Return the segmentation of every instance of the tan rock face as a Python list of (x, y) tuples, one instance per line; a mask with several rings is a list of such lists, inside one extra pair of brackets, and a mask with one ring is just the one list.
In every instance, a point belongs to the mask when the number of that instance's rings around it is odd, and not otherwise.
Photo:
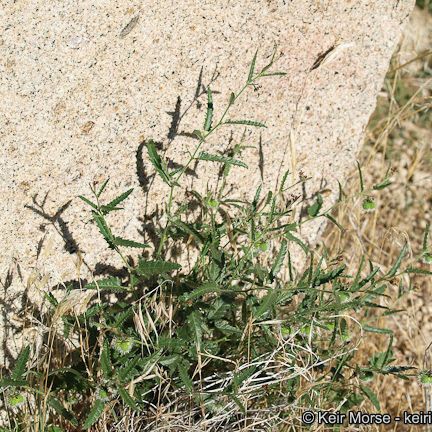
[[(286, 169), (313, 177), (307, 187), (307, 196), (324, 187), (336, 191), (335, 185), (352, 166), (391, 55), (399, 38), (401, 28), (413, 6), (413, 0), (240, 0), (116, 1), (52, 2), (37, 0), (6, 3), (2, 8), (0, 104), (0, 179), (2, 224), (0, 230), (0, 270), (7, 306), (20, 304), (23, 291), (31, 275), (38, 274), (39, 286), (48, 274), (48, 285), (87, 274), (99, 263), (121, 264), (112, 258), (94, 226), (86, 224), (90, 214), (76, 195), (89, 193), (89, 183), (111, 177), (109, 192), (113, 196), (132, 186), (136, 189), (124, 208), (112, 221), (117, 233), (141, 241), (142, 222), (163, 206), (167, 190), (161, 182), (154, 180), (142, 143), (151, 138), (158, 142), (169, 159), (181, 164), (196, 143), (187, 133), (202, 127), (205, 98), (202, 87), (210, 84), (214, 94), (216, 117), (226, 105), (230, 93), (243, 86), (251, 58), (258, 47), (258, 67), (267, 61), (275, 46), (282, 55), (275, 67), (288, 73), (285, 77), (263, 80), (258, 90), (247, 93), (233, 113), (233, 117), (254, 119), (267, 123), (268, 129), (246, 131), (246, 144), (250, 145), (242, 157), (250, 169), (235, 169), (232, 178), (234, 196), (251, 195), (262, 180), (266, 188), (272, 188)], [(207, 164), (188, 177), (189, 184), (203, 191), (217, 180), (216, 164)], [(231, 130), (226, 129), (210, 140), (207, 150), (220, 153), (228, 148)], [(301, 234), (310, 239), (315, 238), (319, 228), (316, 224)], [(3, 336), (3, 348), (11, 351), (10, 333), (7, 329)], [(243, 128), (233, 128), (232, 140), (238, 142)], [(7, 311), (2, 320), (9, 320), (11, 315)]]

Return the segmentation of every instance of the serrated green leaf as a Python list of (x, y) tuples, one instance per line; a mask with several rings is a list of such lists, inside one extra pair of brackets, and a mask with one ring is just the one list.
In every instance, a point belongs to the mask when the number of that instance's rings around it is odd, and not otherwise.
[(240, 125), (241, 125), (266, 128), (267, 127), (264, 123), (256, 121), (250, 120), (230, 120), (232, 119), (225, 121), (225, 124)]
[(132, 192), (133, 192), (133, 188), (131, 188), (114, 199), (106, 205), (105, 205), (101, 207), (103, 214), (107, 214), (112, 211), (118, 209), (117, 206), (122, 202), (127, 199)]
[(185, 387), (187, 391), (191, 394), (193, 393), (193, 382), (190, 376), (189, 375), (187, 366), (182, 362), (179, 362), (178, 366), (177, 370), (178, 368), (179, 377), (182, 383)]
[(369, 332), (383, 334), (388, 334), (392, 335), (393, 333), (393, 331), (389, 329), (384, 328), (380, 328), (367, 325), (362, 326), (362, 327), (365, 332)]
[(173, 354), (173, 355), (162, 357), (159, 362), (160, 365), (165, 366), (177, 365), (178, 362), (180, 358), (179, 354)]
[(147, 244), (138, 242), (131, 240), (126, 239), (119, 237), (114, 237), (113, 242), (115, 245), (119, 246), (135, 248), (147, 248), (150, 246)]
[(301, 240), (295, 236), (290, 232), (286, 230), (284, 234), (287, 239), (292, 241), (299, 245), (301, 247), (305, 254), (308, 254), (309, 250), (307, 246)]
[(361, 390), (368, 398), (372, 403), (377, 410), (380, 411), (380, 404), (378, 399), (375, 393), (368, 387), (364, 386), (360, 386)]
[(85, 284), (85, 289), (96, 289), (109, 291), (118, 292), (127, 290), (127, 287), (122, 286), (122, 284), (120, 278), (111, 276), (107, 278), (92, 282), (86, 285)]
[(423, 253), (427, 253), (429, 248), (428, 245), (429, 240), (430, 223), (428, 222), (425, 230), (423, 239), (422, 248)]
[(76, 427), (77, 425), (78, 427), (78, 422), (74, 415), (64, 407), (58, 399), (54, 397), (50, 396), (48, 399), (48, 405), (54, 409), (55, 411), (72, 425)]
[(212, 282), (208, 282), (195, 289), (191, 292), (186, 294), (183, 294), (180, 298), (181, 300), (186, 301), (191, 301), (210, 293), (216, 293), (221, 291), (221, 289), (216, 283)]
[(271, 290), (270, 292), (263, 297), (260, 304), (253, 314), (255, 319), (260, 319), (264, 317), (267, 313), (271, 311), (272, 309), (276, 304), (279, 296), (279, 292), (276, 290)]
[(109, 342), (106, 338), (103, 343), (103, 346), (100, 357), (100, 362), (101, 368), (105, 378), (108, 379), (111, 375), (112, 371), (112, 367)]
[(315, 281), (314, 286), (320, 286), (338, 278), (343, 272), (346, 268), (345, 265), (342, 265), (324, 274), (320, 274)]
[(90, 206), (94, 209), (96, 210), (98, 209), (97, 205), (85, 197), (81, 195), (79, 195), (78, 198), (79, 198), (84, 202)]
[(412, 366), (404, 365), (400, 365), (402, 366), (389, 366), (385, 367), (382, 373), (389, 374), (397, 374), (399, 373), (417, 369), (416, 367)]
[(57, 300), (52, 293), (48, 292), (44, 293), (44, 296), (51, 305), (55, 307), (58, 305), (58, 301)]
[(136, 271), (138, 275), (143, 277), (148, 278), (163, 274), (172, 272), (172, 271), (180, 269), (181, 267), (179, 264), (171, 262), (159, 260), (150, 261), (146, 261), (140, 258), (137, 268), (136, 266)]
[(126, 390), (126, 389), (120, 386), (117, 387), (118, 392), (122, 399), (124, 403), (132, 409), (132, 410), (137, 411), (137, 405), (135, 401)]
[(214, 105), (213, 107), (213, 98), (212, 93), (210, 87), (208, 87), (207, 94), (207, 108), (205, 120), (204, 125), (204, 130), (208, 132), (211, 128), (212, 124)]
[(242, 334), (242, 330), (232, 325), (227, 321), (223, 320), (216, 320), (214, 324), (216, 328), (226, 335), (237, 334), (239, 335)]
[(254, 366), (250, 366), (238, 372), (233, 375), (232, 384), (235, 391), (237, 392), (238, 388), (243, 384), (243, 382), (250, 378), (256, 371), (257, 370), (257, 366), (255, 364)]
[(99, 198), (105, 189), (110, 179), (108, 177), (101, 186), (99, 190), (96, 195), (97, 197), (98, 198)]
[(150, 161), (162, 180), (170, 186), (172, 186), (172, 180), (169, 174), (167, 169), (166, 164), (161, 158), (157, 152), (156, 146), (153, 141), (149, 141), (146, 145)]
[(408, 247), (407, 243), (405, 243), (395, 263), (390, 270), (386, 275), (386, 278), (391, 278), (395, 276), (398, 270), (399, 269), (404, 258), (407, 255), (408, 251)]
[(276, 72), (265, 73), (260, 75), (260, 77), (265, 77), (280, 76), (284, 76), (288, 74), (285, 72), (280, 71), (276, 71)]
[(227, 396), (233, 400), (240, 409), (243, 414), (246, 415), (246, 409), (244, 405), (240, 400), (235, 394), (229, 393)]
[(261, 193), (262, 189), (262, 184), (260, 184), (257, 189), (255, 193), (254, 198), (252, 202), (252, 207), (254, 211), (257, 209)]
[(203, 131), (198, 130), (194, 130), (193, 133), (199, 140), (204, 142), (205, 141), (205, 137), (202, 132)]
[(27, 346), (23, 348), (18, 357), (11, 375), (12, 380), (18, 380), (22, 379), (27, 369), (27, 363), (29, 359), (30, 352), (30, 348), (31, 347)]
[(223, 318), (230, 307), (223, 299), (219, 298), (216, 298), (209, 311), (208, 312), (208, 318), (211, 320), (217, 320)]
[(100, 232), (105, 240), (108, 244), (110, 248), (113, 248), (114, 246), (113, 240), (113, 236), (103, 216), (93, 211), (92, 214), (93, 214), (93, 218)]
[(83, 425), (83, 429), (88, 429), (98, 421), (105, 408), (105, 402), (101, 401), (100, 399), (96, 400), (85, 421)]
[(0, 381), (0, 388), (11, 387), (25, 387), (28, 385), (27, 381), (23, 380), (16, 380), (9, 378), (5, 378), (1, 380)]
[(257, 49), (250, 65), (247, 81), (248, 84), (252, 83), (255, 71), (256, 60), (257, 58), (258, 51)]
[(389, 180), (391, 179), (386, 178), (386, 179), (379, 183), (374, 185), (373, 188), (375, 190), (380, 190), (384, 189), (392, 184), (393, 183)]
[(198, 347), (201, 345), (202, 338), (203, 332), (203, 326), (202, 317), (199, 312), (195, 310), (191, 313), (190, 314), (187, 321), (188, 322), (188, 326)]
[(422, 268), (418, 268), (408, 267), (405, 271), (406, 273), (413, 274), (430, 275), (432, 275), (432, 271), (427, 270)]
[(138, 373), (136, 369), (135, 369), (138, 364), (140, 363), (141, 357), (140, 355), (136, 355), (133, 359), (127, 361), (126, 365), (117, 371), (117, 377), (119, 378), (120, 382), (128, 382)]
[(125, 321), (132, 316), (133, 312), (131, 308), (128, 308), (117, 314), (115, 316), (115, 320), (114, 325), (113, 323), (114, 328), (118, 328), (122, 326)]
[(179, 228), (185, 233), (190, 235), (196, 240), (202, 243), (204, 243), (205, 240), (201, 233), (196, 230), (193, 226), (192, 224), (188, 224), (184, 222), (179, 219), (173, 219), (172, 221), (173, 225), (177, 226)]
[(248, 166), (243, 162), (239, 160), (233, 158), (220, 155), (208, 154), (210, 153), (204, 152), (200, 152), (200, 153), (197, 158), (197, 160), (218, 162), (226, 164), (231, 165), (239, 166), (244, 168), (248, 168)]

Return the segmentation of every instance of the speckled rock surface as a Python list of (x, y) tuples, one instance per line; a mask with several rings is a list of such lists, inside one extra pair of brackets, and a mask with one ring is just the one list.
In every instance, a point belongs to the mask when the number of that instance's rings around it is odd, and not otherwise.
[[(342, 180), (354, 161), (392, 53), (399, 39), (401, 27), (411, 12), (414, 0), (245, 0), (109, 1), (21, 1), (4, 3), (1, 8), (0, 63), (0, 179), (1, 201), (0, 253), (3, 311), (2, 360), (16, 349), (11, 334), (24, 324), (13, 315), (13, 309), (22, 305), (25, 286), (33, 290), (103, 270), (101, 263), (120, 265), (107, 250), (95, 227), (88, 223), (88, 209), (75, 197), (89, 192), (89, 183), (111, 177), (109, 196), (134, 186), (134, 195), (112, 221), (117, 233), (142, 241), (143, 220), (162, 207), (167, 191), (162, 183), (154, 181), (149, 189), (145, 179), (153, 173), (142, 150), (142, 142), (150, 138), (160, 142), (168, 158), (182, 164), (195, 142), (185, 134), (202, 125), (204, 95), (199, 83), (212, 85), (216, 110), (224, 108), (230, 94), (243, 84), (253, 53), (259, 48), (258, 66), (263, 65), (276, 44), (282, 54), (276, 69), (288, 72), (286, 77), (262, 81), (260, 88), (243, 98), (233, 116), (251, 118), (266, 122), (268, 129), (246, 133), (247, 144), (253, 146), (244, 152), (243, 157), (250, 170), (236, 169), (232, 178), (237, 196), (253, 193), (262, 180), (267, 188), (274, 185), (283, 171), (288, 168), (312, 177), (307, 190), (308, 196), (320, 188), (330, 189), (334, 198), (336, 179)], [(205, 171), (199, 170), (187, 180), (201, 190), (216, 180), (217, 168), (207, 163)], [(214, 137), (209, 147), (215, 152), (228, 148), (227, 131)], [(315, 224), (301, 235), (312, 240), (319, 230)], [(233, 139), (238, 140), (243, 129), (234, 129)], [(314, 68), (326, 52), (326, 60)]]

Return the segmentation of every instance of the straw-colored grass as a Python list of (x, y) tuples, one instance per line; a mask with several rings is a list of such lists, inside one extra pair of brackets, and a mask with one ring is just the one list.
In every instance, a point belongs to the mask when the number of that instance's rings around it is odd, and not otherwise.
[[(388, 267), (395, 261), (404, 243), (408, 242), (413, 259), (421, 252), (423, 235), (428, 222), (432, 219), (432, 51), (432, 16), (425, 10), (417, 9), (399, 51), (395, 55), (385, 81), (385, 87), (379, 98), (377, 107), (368, 127), (366, 141), (359, 157), (366, 185), (371, 185), (379, 182), (390, 165), (393, 185), (376, 195), (377, 209), (365, 218), (359, 203), (349, 199), (339, 207), (336, 219), (348, 230), (343, 233), (333, 227), (329, 227), (325, 236), (325, 244), (331, 251), (342, 250), (348, 263), (358, 263), (359, 257), (364, 254), (374, 263)], [(432, 340), (432, 282), (430, 277), (414, 277), (411, 290), (407, 279), (398, 280), (399, 286), (394, 287), (393, 297), (382, 302), (394, 309), (404, 309), (399, 313), (382, 320), (381, 325), (395, 331), (394, 349), (398, 364), (414, 365), (419, 368), (432, 368), (427, 349)], [(375, 391), (380, 397), (382, 411), (396, 415), (404, 410), (417, 411), (430, 409), (423, 389), (416, 380), (402, 381), (387, 375), (375, 384)], [(365, 340), (359, 353), (359, 361), (367, 362), (369, 353), (381, 349), (386, 342), (382, 336), (370, 336)], [(353, 170), (353, 175), (344, 188), (348, 196), (354, 196), (359, 189), (358, 173)], [(407, 425), (396, 425), (393, 430), (410, 430)]]

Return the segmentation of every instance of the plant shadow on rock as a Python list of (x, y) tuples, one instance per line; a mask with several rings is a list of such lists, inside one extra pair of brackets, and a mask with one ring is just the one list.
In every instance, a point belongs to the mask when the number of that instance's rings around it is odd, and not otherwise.
[[(72, 201), (69, 201), (63, 205), (51, 216), (44, 208), (48, 197), (48, 192), (40, 203), (37, 200), (37, 194), (31, 198), (34, 205), (25, 205), (25, 208), (29, 209), (46, 220), (48, 224), (53, 226), (56, 231), (61, 237), (63, 239), (65, 251), (71, 254), (79, 253), (79, 247), (70, 230), (67, 223), (62, 215), (68, 208)], [(46, 229), (46, 224), (40, 224), (40, 230), (44, 233)], [(38, 253), (40, 252), (42, 245), (41, 242), (38, 246)]]

